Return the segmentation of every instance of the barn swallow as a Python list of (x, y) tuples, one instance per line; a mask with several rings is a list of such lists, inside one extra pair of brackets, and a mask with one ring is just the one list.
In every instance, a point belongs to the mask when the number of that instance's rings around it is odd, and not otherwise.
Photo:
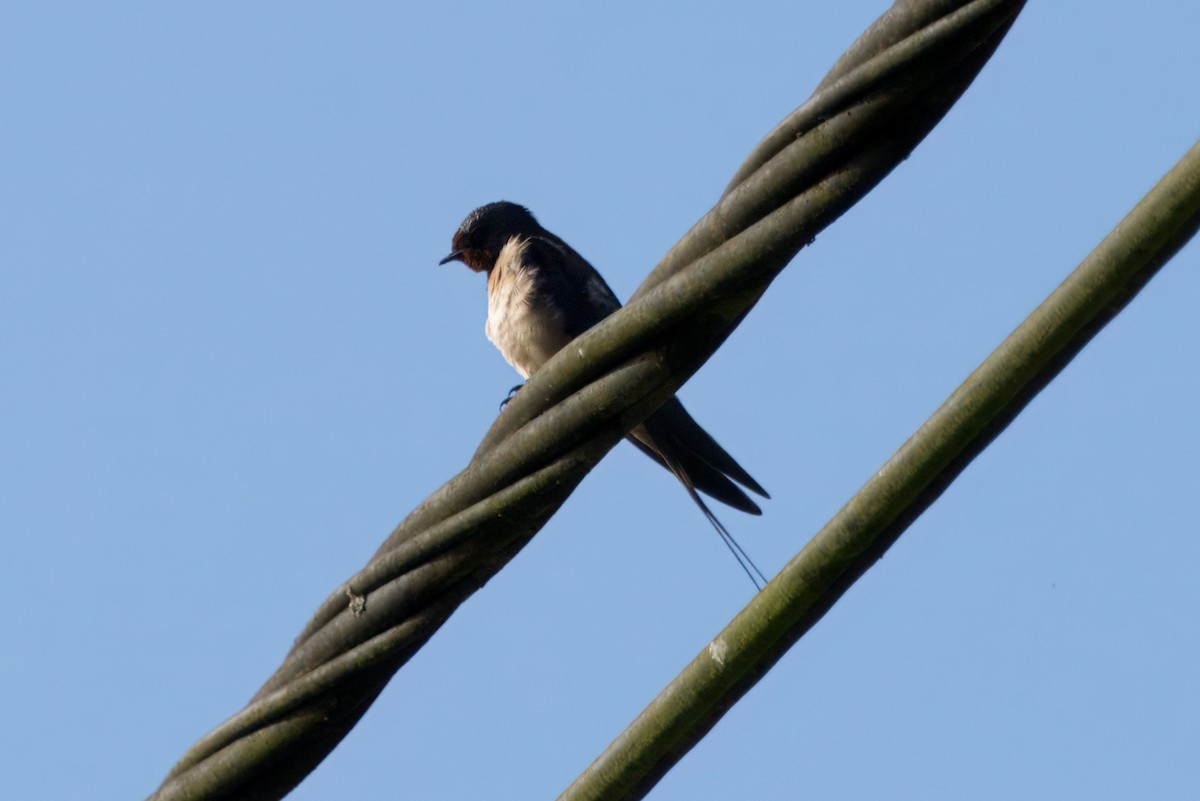
[[(526, 207), (502, 200), (477, 208), (466, 217), (453, 236), (451, 253), (438, 263), (457, 261), (487, 276), (488, 314), (484, 332), (510, 364), (526, 379), (572, 340), (621, 307), (619, 300), (595, 268), (559, 237), (542, 227)], [(738, 510), (757, 516), (762, 512), (738, 484), (766, 498), (767, 492), (696, 422), (675, 396), (629, 433), (626, 437), (645, 454), (672, 473), (713, 525), (756, 586), (767, 581), (699, 495), (697, 490)]]

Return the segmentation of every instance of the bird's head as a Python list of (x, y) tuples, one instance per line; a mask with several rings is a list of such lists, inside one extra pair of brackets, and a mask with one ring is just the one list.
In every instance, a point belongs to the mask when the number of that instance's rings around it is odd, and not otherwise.
[(513, 236), (535, 236), (542, 233), (541, 227), (527, 208), (507, 201), (498, 201), (480, 207), (471, 212), (461, 224), (453, 236), (451, 253), (441, 260), (439, 264), (460, 261), (476, 272), (487, 272), (493, 268), (501, 250)]

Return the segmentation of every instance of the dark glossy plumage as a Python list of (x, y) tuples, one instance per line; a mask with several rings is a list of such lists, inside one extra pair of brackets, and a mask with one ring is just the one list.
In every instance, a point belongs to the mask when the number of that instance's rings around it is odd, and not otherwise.
[[(503, 201), (480, 207), (468, 215), (454, 235), (451, 253), (440, 262), (461, 261), (474, 271), (487, 273), (489, 310), (485, 332), (509, 362), (526, 378), (562, 347), (620, 307), (620, 303), (598, 272), (563, 240), (542, 227), (525, 207)], [(743, 491), (742, 486), (766, 498), (767, 493), (690, 415), (676, 397), (671, 399), (627, 436), (644, 453), (674, 474), (733, 549), (741, 550), (698, 495), (697, 490), (740, 511), (761, 515), (760, 507)]]

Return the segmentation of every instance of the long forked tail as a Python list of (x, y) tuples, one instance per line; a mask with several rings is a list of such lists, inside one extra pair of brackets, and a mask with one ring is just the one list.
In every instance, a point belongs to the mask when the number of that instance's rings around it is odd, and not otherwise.
[(716, 530), (729, 550), (752, 582), (757, 590), (762, 590), (768, 580), (762, 572), (732, 535), (709, 508), (686, 476), (672, 470), (679, 479), (693, 500)]
[(759, 508), (729, 477), (767, 498), (766, 493), (688, 414), (677, 399), (672, 399), (664, 408), (669, 414), (656, 420), (652, 417), (629, 433), (629, 438), (637, 447), (672, 473), (677, 478), (720, 536), (727, 547), (757, 589), (761, 590), (767, 582), (767, 578), (699, 495), (698, 489), (735, 508), (753, 514), (762, 514)]
[(770, 496), (690, 415), (677, 398), (672, 398), (640, 425), (629, 432), (629, 440), (646, 454), (678, 477), (681, 473), (689, 477), (685, 484), (740, 511), (756, 515), (762, 514), (760, 508), (737, 484), (765, 498)]

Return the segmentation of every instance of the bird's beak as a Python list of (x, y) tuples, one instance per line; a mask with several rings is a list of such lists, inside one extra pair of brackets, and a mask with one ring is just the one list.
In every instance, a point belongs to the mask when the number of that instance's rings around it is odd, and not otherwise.
[(438, 265), (444, 265), (452, 261), (461, 261), (463, 258), (464, 252), (460, 250), (457, 250), (452, 252), (443, 259), (439, 261)]

